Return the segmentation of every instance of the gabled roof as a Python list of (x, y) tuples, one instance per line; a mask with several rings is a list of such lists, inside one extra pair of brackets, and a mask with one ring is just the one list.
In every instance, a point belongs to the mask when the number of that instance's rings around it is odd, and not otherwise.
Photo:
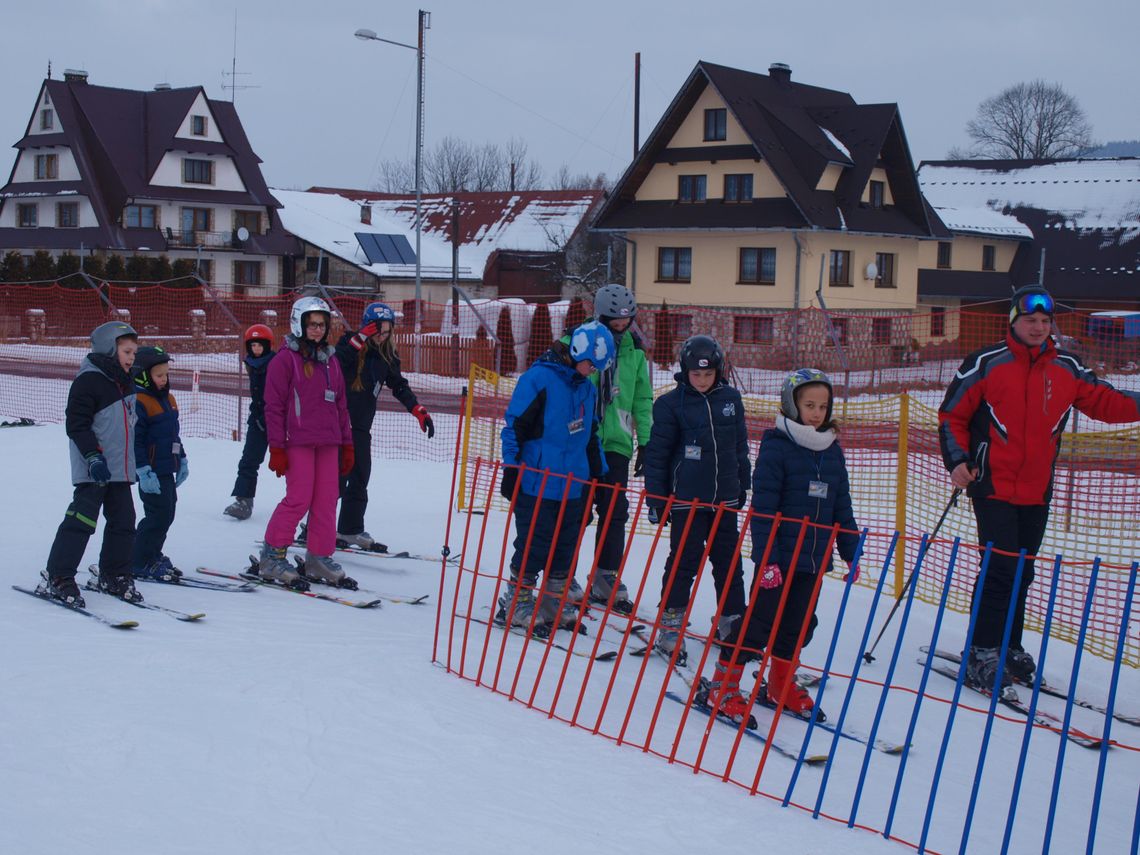
[(1058, 295), (1099, 299), (1136, 298), (1140, 291), (1140, 158), (1109, 158), (1018, 161), (923, 161), (918, 176), (924, 193), (954, 232), (1030, 237), (1033, 243), (1018, 251), (1011, 274), (1015, 284), (1037, 281), (1042, 250), (1045, 254), (1045, 284)]
[[(46, 90), (59, 119), (60, 133), (35, 134), (28, 132), (14, 146), (20, 150), (52, 145), (68, 145), (80, 171), (80, 192), (89, 197), (99, 219), (102, 245), (117, 246), (125, 244), (121, 230), (114, 223), (115, 215), (132, 197), (195, 201), (207, 198), (223, 203), (278, 208), (264, 181), (259, 168), (260, 160), (252, 150), (232, 103), (208, 100), (202, 86), (144, 92), (64, 80), (45, 80), (37, 104)], [(174, 186), (150, 187), (149, 180), (168, 151), (221, 155), (231, 158), (246, 188), (245, 192), (214, 192)], [(179, 128), (198, 97), (205, 98), (224, 142), (175, 137)], [(1, 194), (10, 195), (28, 191), (30, 184), (14, 183), (15, 165)]]
[[(783, 78), (734, 69), (701, 61), (696, 66), (595, 219), (595, 229), (628, 230), (643, 210), (651, 211), (662, 203), (635, 202), (636, 192), (656, 163), (677, 161), (676, 150), (666, 147), (707, 87), (712, 86), (751, 141), (746, 152), (702, 148), (704, 159), (752, 157), (765, 161), (779, 181), (798, 217), (788, 217), (783, 227), (838, 229), (931, 237), (934, 227), (918, 188), (896, 104), (857, 105), (848, 93), (806, 85)], [(720, 225), (722, 218), (711, 210), (721, 204), (713, 199), (701, 206), (710, 213), (706, 228), (768, 228), (772, 207), (767, 198), (750, 205), (733, 205), (732, 226)], [(886, 168), (895, 206), (876, 210), (860, 203), (863, 190), (875, 166)], [(834, 192), (815, 190), (827, 166), (834, 163), (846, 168)], [(659, 211), (656, 217), (660, 228), (671, 228)], [(765, 208), (752, 218), (749, 208)]]
[[(459, 222), (460, 266), (469, 269), (473, 277), (480, 278), (490, 257), (497, 251), (550, 252), (559, 251), (575, 236), (602, 195), (601, 190), (540, 190), (507, 192), (463, 192), (452, 194), (423, 194), (421, 201), (423, 216), (421, 268), (424, 278), (450, 278), (453, 204), (458, 204)], [(282, 217), (285, 227), (302, 239), (333, 252), (332, 248), (316, 238), (322, 231), (312, 219), (297, 214), (305, 209), (337, 221), (343, 233), (337, 240), (349, 240), (354, 232), (367, 231), (404, 235), (414, 245), (415, 195), (385, 193), (345, 188), (313, 187), (307, 192), (274, 191), (283, 203)], [(383, 270), (374, 265), (361, 265), (356, 257), (345, 259), (379, 275), (405, 275), (405, 271)], [(361, 204), (371, 205), (372, 226), (360, 223)], [(322, 202), (319, 197), (327, 197), (337, 202)]]

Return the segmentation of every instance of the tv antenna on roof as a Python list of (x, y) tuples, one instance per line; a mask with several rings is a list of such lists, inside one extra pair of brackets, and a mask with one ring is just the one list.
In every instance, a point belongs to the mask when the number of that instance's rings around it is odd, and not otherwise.
[(231, 103), (235, 102), (236, 91), (240, 89), (260, 88), (260, 86), (252, 84), (239, 84), (236, 79), (238, 75), (245, 76), (250, 75), (252, 72), (236, 72), (236, 65), (237, 43), (237, 11), (235, 8), (234, 19), (234, 45), (232, 57), (231, 67), (230, 71), (222, 70), (222, 76), (231, 78), (229, 83), (223, 82), (221, 88), (230, 91)]

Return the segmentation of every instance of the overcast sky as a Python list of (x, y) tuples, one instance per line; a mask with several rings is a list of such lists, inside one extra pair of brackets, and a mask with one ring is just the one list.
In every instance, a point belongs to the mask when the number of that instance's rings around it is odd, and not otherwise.
[[(591, 0), (562, 3), (454, 0), (424, 0), (432, 13), (426, 44), (426, 146), (450, 134), (478, 143), (520, 137), (549, 176), (565, 163), (573, 171), (619, 176), (632, 158), (633, 53), (642, 55), (641, 127), (644, 140), (698, 59), (762, 73), (776, 60), (791, 65), (794, 80), (850, 92), (858, 103), (898, 102), (915, 164), (967, 142), (963, 129), (979, 101), (1016, 82), (1038, 78), (1062, 84), (1085, 107), (1098, 141), (1140, 138), (1140, 1), (1006, 3), (972, 0), (934, 5), (911, 0), (782, 2), (705, 0), (695, 3)], [(415, 45), (418, 5), (397, 2), (242, 0), (58, 0), (52, 3), (4, 4), (5, 48), (0, 54), (0, 139), (12, 145), (22, 137), (50, 59), (55, 78), (66, 68), (85, 68), (94, 84), (143, 90), (161, 82), (178, 86), (202, 85), (211, 99), (230, 99), (230, 83), (254, 87), (235, 91), (237, 109), (271, 187), (303, 188), (314, 185), (372, 187), (381, 160), (414, 156), (415, 51), (352, 38), (357, 28), (369, 28), (386, 38)], [(230, 76), (237, 12), (237, 78)]]

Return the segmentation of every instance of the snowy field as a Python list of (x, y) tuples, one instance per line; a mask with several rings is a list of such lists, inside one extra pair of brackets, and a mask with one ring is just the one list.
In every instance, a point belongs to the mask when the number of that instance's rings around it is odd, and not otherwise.
[[(391, 595), (431, 595), (428, 606), (390, 605), (364, 612), (269, 589), (243, 595), (142, 584), (148, 601), (208, 615), (199, 624), (186, 624), (91, 593), (87, 601), (105, 614), (140, 621), (137, 631), (115, 632), (9, 589), (10, 584), (34, 585), (70, 496), (65, 434), (59, 425), (0, 430), (0, 446), (11, 485), (0, 504), (4, 541), (10, 552), (0, 592), (3, 701), (0, 705), (0, 853), (125, 853), (620, 852), (686, 853), (744, 847), (791, 853), (879, 853), (911, 850), (745, 793), (738, 788), (547, 718), (431, 664), (439, 569), (428, 562), (345, 556), (344, 566), (366, 588)], [(221, 439), (188, 441), (191, 471), (165, 551), (186, 571), (200, 564), (236, 571), (255, 546), (285, 484), (264, 470), (253, 519), (242, 524), (223, 516), (241, 446)], [(451, 475), (450, 464), (383, 460), (375, 462), (368, 528), (395, 548), (434, 555), (442, 544)], [(938, 800), (935, 851), (956, 849), (985, 721), (982, 714), (960, 711)], [(1009, 799), (1008, 769), (1016, 764), (1023, 726), (995, 721), (982, 797), (969, 852), (998, 852)], [(1140, 754), (1122, 747), (1111, 750), (1095, 852), (1126, 852), (1131, 838)], [(1098, 754), (1068, 745), (1053, 852), (1083, 850)], [(1059, 740), (1040, 730), (1034, 734), (1012, 852), (1038, 852)], [(928, 699), (915, 739), (897, 832), (914, 841), (947, 707)], [(876, 754), (860, 819), (880, 828), (899, 759)], [(916, 602), (894, 683), (915, 687), (921, 672), (911, 653), (930, 636), (934, 610)], [(847, 743), (831, 774), (829, 794), (849, 807), (862, 747)], [(881, 736), (902, 737), (914, 695), (892, 693)], [(1081, 684), (1090, 694), (1107, 684), (1111, 663), (1085, 656)], [(1117, 707), (1134, 713), (1140, 706), (1135, 671), (1126, 668)], [(844, 666), (856, 658), (863, 619), (846, 624), (841, 647)], [(1073, 648), (1056, 642), (1050, 649), (1050, 674), (1067, 675)], [(786, 783), (792, 764), (772, 756), (762, 790)], [(820, 782), (820, 770), (802, 772), (795, 799), (811, 804)], [(883, 679), (894, 638), (889, 632), (878, 648), (881, 662), (862, 676)], [(833, 621), (841, 585), (827, 584), (820, 620)], [(706, 766), (731, 742), (732, 730), (716, 727)], [(942, 637), (948, 645), (961, 639), (962, 617), (948, 614)], [(1104, 718), (1080, 709), (1073, 723), (1092, 732), (1104, 728)], [(877, 693), (863, 695), (852, 712), (864, 728)], [(627, 691), (638, 666), (621, 662), (618, 691)], [(711, 583), (706, 579), (693, 614), (710, 612)], [(449, 546), (458, 552), (467, 518), (458, 515)], [(930, 692), (949, 698), (954, 685), (933, 675)], [(484, 573), (497, 565), (498, 543), (483, 548)], [(817, 640), (804, 659), (820, 665), (827, 647)], [(850, 607), (867, 611), (871, 593), (860, 589)], [(487, 604), (493, 579), (482, 580), (476, 602)], [(1113, 737), (1134, 742), (1132, 727), (1116, 725)], [(834, 717), (843, 692), (838, 688), (825, 705)], [(444, 603), (451, 606), (455, 572), (449, 573)], [(492, 513), (487, 526), (500, 532), (505, 520)], [(97, 560), (99, 530), (84, 561)], [(638, 537), (635, 552), (646, 555), (649, 539)], [(508, 652), (520, 650), (522, 640), (508, 636)], [(680, 755), (690, 759), (696, 743), (684, 743)], [(663, 737), (677, 732), (662, 719)]]

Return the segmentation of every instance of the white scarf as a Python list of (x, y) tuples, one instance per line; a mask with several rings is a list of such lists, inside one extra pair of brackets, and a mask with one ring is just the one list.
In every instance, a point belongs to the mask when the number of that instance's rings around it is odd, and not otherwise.
[(796, 445), (806, 448), (811, 451), (820, 452), (827, 449), (834, 442), (836, 437), (834, 429), (830, 428), (822, 431), (789, 419), (782, 413), (777, 416), (775, 424), (778, 430), (786, 434)]

